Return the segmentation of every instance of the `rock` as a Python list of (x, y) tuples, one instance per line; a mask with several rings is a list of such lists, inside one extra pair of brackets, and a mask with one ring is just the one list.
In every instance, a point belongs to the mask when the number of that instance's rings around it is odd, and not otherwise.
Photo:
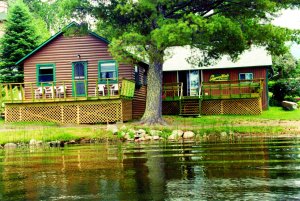
[(37, 142), (35, 139), (31, 139), (29, 142), (30, 147), (31, 146), (35, 146)]
[(29, 146), (40, 146), (44, 143), (42, 141), (38, 141), (34, 139), (31, 139), (29, 143)]
[(162, 131), (156, 130), (150, 130), (150, 135), (153, 136), (157, 136), (161, 135)]
[(185, 133), (184, 131), (183, 138), (186, 139), (194, 138), (195, 134), (191, 131), (186, 131)]
[(293, 102), (286, 101), (282, 101), (282, 105), (284, 109), (292, 111), (292, 110), (296, 110), (298, 108), (298, 104)]
[[(49, 141), (49, 146), (52, 147), (64, 147), (65, 143), (64, 141), (51, 141), (50, 143)], [(82, 143), (82, 142), (83, 141), (79, 142)]]
[(146, 135), (146, 131), (142, 129), (138, 129), (140, 130), (136, 131), (137, 134), (141, 136), (142, 136)]
[(177, 135), (170, 134), (172, 135), (168, 136), (168, 140), (176, 140), (177, 139)]
[(181, 130), (173, 130), (171, 135), (177, 136), (177, 137), (181, 138), (183, 136), (184, 132)]
[(17, 145), (14, 143), (6, 143), (4, 146), (5, 149), (13, 149), (17, 148)]
[(227, 137), (227, 133), (226, 132), (222, 132), (220, 133), (221, 137)]
[(107, 127), (107, 131), (111, 131), (114, 135), (115, 134), (118, 132), (118, 127), (114, 124), (108, 124)]
[(153, 139), (152, 136), (146, 135), (145, 138), (145, 140), (152, 140)]
[(155, 135), (154, 137), (153, 135), (153, 140), (159, 140), (161, 138), (159, 136)]
[(74, 140), (70, 140), (68, 144), (76, 144), (76, 141)]

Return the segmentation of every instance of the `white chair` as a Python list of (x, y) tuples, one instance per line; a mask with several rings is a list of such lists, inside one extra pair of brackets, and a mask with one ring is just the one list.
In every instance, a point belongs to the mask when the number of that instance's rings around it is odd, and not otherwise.
[(45, 97), (48, 98), (46, 97), (53, 98), (54, 96), (54, 94), (56, 89), (55, 85), (54, 87), (50, 86), (51, 87), (45, 87)]
[(65, 93), (67, 89), (67, 86), (65, 86), (61, 85), (61, 86), (56, 87), (56, 97), (61, 98), (65, 96)]
[(95, 88), (95, 96), (99, 95), (100, 93), (100, 96), (102, 92), (102, 96), (105, 96), (105, 89), (106, 85), (104, 84), (98, 84), (98, 92), (96, 91), (97, 89)]
[(35, 99), (43, 98), (42, 97), (43, 93), (43, 88), (41, 87), (37, 87), (39, 88), (35, 89), (34, 93), (35, 95)]
[(115, 95), (115, 91), (117, 94), (119, 90), (119, 84), (113, 84), (110, 86), (111, 94), (111, 95)]

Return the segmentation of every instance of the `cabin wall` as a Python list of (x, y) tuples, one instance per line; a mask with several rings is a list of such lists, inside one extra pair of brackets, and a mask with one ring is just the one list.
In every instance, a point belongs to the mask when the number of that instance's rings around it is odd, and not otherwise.
[(209, 82), (210, 76), (213, 74), (229, 74), (230, 78), (230, 80), (236, 81), (239, 80), (239, 73), (253, 73), (253, 79), (263, 79), (263, 83), (262, 102), (262, 107), (264, 110), (268, 108), (267, 88), (266, 80), (267, 72), (267, 67), (264, 68), (260, 67), (252, 67), (248, 68), (235, 68), (229, 69), (231, 68), (225, 69), (219, 69), (207, 70), (203, 70), (203, 82)]
[[(37, 82), (36, 77), (36, 64), (46, 64), (48, 63), (55, 64), (56, 72), (56, 81), (70, 81), (67, 84), (67, 96), (72, 96), (71, 84), (72, 76), (72, 62), (81, 61), (87, 61), (87, 76), (89, 84), (88, 87), (88, 94), (92, 96), (95, 92), (95, 82), (98, 77), (98, 61), (105, 60), (114, 60), (108, 50), (108, 46), (106, 43), (91, 35), (80, 37), (65, 37), (62, 35), (60, 35), (33, 55), (26, 59), (24, 63), (24, 82)], [(126, 64), (118, 64), (119, 68), (119, 78), (133, 79), (133, 66)], [(25, 90), (26, 98), (30, 98), (30, 89), (27, 84), (27, 87)], [(77, 56), (80, 55), (80, 58)]]
[[(72, 78), (72, 62), (81, 61), (87, 61), (88, 96), (89, 95), (93, 96), (95, 93), (96, 81), (98, 77), (98, 62), (102, 60), (114, 60), (108, 50), (108, 44), (91, 35), (80, 37), (65, 37), (60, 35), (33, 55), (24, 61), (24, 83), (35, 83), (32, 85), (25, 85), (25, 97), (29, 99), (31, 98), (31, 90), (37, 88), (36, 84), (37, 81), (36, 76), (36, 65), (39, 64), (49, 64), (47, 63), (55, 64), (56, 78), (57, 85), (61, 85), (63, 81), (69, 81), (65, 83), (67, 87), (66, 93), (67, 97), (72, 97), (72, 86), (71, 82)], [(132, 112), (133, 118), (139, 118), (144, 113), (145, 107), (146, 88), (144, 82), (143, 86), (135, 90), (135, 96), (132, 102), (134, 106)], [(118, 77), (121, 79), (126, 78), (124, 79), (134, 80), (134, 66), (130, 64), (126, 64), (118, 63)], [(146, 65), (141, 63), (140, 68), (140, 80), (143, 82)], [(77, 58), (79, 54), (81, 58)]]
[(140, 119), (143, 115), (145, 111), (146, 103), (147, 85), (146, 81), (147, 71), (147, 66), (142, 64), (139, 67), (139, 77), (138, 75), (139, 83), (141, 85), (136, 85), (136, 87), (134, 97), (132, 101), (133, 107), (132, 111), (133, 113), (132, 115), (133, 119)]

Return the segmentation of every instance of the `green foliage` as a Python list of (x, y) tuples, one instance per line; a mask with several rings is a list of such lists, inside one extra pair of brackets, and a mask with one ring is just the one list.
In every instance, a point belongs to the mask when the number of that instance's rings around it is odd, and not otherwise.
[(83, 36), (88, 35), (88, 24), (84, 23), (81, 24), (77, 26), (78, 25), (76, 25), (66, 28), (68, 29), (63, 30), (64, 36), (69, 37), (79, 36)]
[(1, 62), (0, 71), (0, 82), (23, 82), (23, 70), (21, 66), (16, 66), (15, 63), (26, 55), (34, 49), (37, 45), (39, 37), (36, 35), (33, 20), (28, 9), (25, 4), (21, 1), (17, 1), (12, 7), (9, 11), (7, 21), (5, 25), (6, 26), (5, 33), (3, 37), (1, 51), (3, 62)]
[(276, 81), (271, 86), (269, 90), (273, 93), (272, 99), (271, 101), (272, 105), (275, 105), (280, 106), (282, 101), (285, 100), (292, 100), (294, 101), (293, 97), (298, 96), (300, 96), (300, 80), (298, 79), (280, 79)]
[(274, 70), (274, 76), (272, 79), (272, 80), (276, 80), (286, 78), (295, 78), (299, 77), (300, 73), (300, 66), (299, 64), (290, 52), (285, 53), (285, 54), (277, 56), (276, 55), (272, 57), (273, 68)]

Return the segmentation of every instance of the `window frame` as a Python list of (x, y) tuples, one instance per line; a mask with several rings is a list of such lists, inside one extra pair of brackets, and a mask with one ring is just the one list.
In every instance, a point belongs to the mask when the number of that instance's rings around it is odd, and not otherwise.
[(53, 80), (48, 82), (56, 82), (56, 67), (55, 63), (44, 63), (42, 64), (36, 64), (36, 82), (37, 86), (41, 86), (41, 83), (43, 83), (43, 86), (51, 86), (52, 84), (45, 82), (41, 82), (39, 81), (40, 73), (40, 69), (41, 67), (52, 66), (53, 70)]
[(115, 81), (114, 79), (108, 82), (111, 83), (118, 83), (119, 76), (118, 67), (118, 63), (114, 60), (101, 60), (99, 61), (98, 62), (98, 77), (99, 83), (104, 84), (106, 84), (106, 81), (102, 81), (101, 78), (102, 80), (101, 75), (101, 66), (102, 64), (113, 63), (115, 64), (115, 68), (116, 76)]
[[(252, 81), (254, 78), (254, 73), (250, 72), (245, 72), (247, 73), (239, 73), (239, 81), (245, 81), (243, 80), (248, 81)], [(252, 79), (246, 79), (246, 74), (251, 74), (252, 75)], [(245, 79), (241, 79), (241, 75), (244, 74), (245, 75)]]

